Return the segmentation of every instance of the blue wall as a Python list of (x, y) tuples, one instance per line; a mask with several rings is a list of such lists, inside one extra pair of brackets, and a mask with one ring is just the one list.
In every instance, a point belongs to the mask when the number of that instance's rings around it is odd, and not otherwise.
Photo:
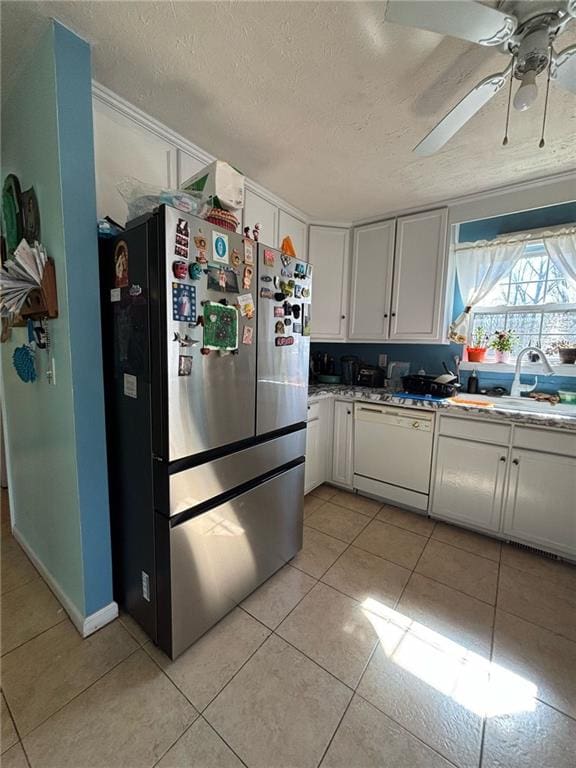
[(570, 202), (564, 204), (506, 215), (483, 220), (467, 222), (459, 226), (459, 242), (474, 242), (480, 240), (491, 239), (503, 234), (531, 229), (568, 224), (576, 222), (576, 202)]
[[(427, 373), (441, 373), (443, 360), (453, 370), (453, 355), (462, 356), (463, 346), (458, 344), (442, 345), (419, 344), (401, 345), (395, 344), (333, 343), (313, 342), (311, 346), (311, 352), (326, 352), (334, 357), (338, 365), (341, 356), (357, 355), (365, 362), (377, 365), (379, 354), (387, 354), (389, 361), (394, 360), (410, 362), (412, 372), (416, 372), (423, 367)], [(473, 242), (479, 240), (490, 239), (502, 234), (549, 226), (554, 226), (576, 222), (576, 201), (568, 203), (481, 220), (467, 222), (459, 226), (459, 242)], [(548, 378), (541, 377), (538, 389), (544, 391), (554, 391), (559, 388), (576, 389), (576, 379), (555, 377)], [(512, 374), (490, 374), (486, 373), (481, 375), (481, 385), (486, 387), (501, 386), (511, 386)], [(465, 307), (456, 281), (454, 292), (453, 317), (457, 317)], [(463, 371), (463, 380), (466, 381), (467, 375)]]
[[(2, 345), (2, 391), (5, 416), (9, 492), (15, 533), (26, 544), (46, 570), (65, 605), (77, 622), (112, 602), (112, 585), (108, 495), (104, 433), (103, 381), (101, 366), (96, 217), (92, 120), (90, 47), (58, 23), (46, 21), (46, 31), (7, 95), (3, 87), (2, 132), (2, 179), (10, 172), (18, 175), (24, 190), (34, 185), (39, 201), (42, 241), (55, 262), (60, 317), (49, 322), (51, 352), (37, 354), (38, 381), (25, 385), (15, 374), (11, 360), (14, 349), (27, 341), (26, 329), (13, 328), (11, 340)], [(45, 375), (52, 356), (55, 362), (56, 385), (50, 384)]]

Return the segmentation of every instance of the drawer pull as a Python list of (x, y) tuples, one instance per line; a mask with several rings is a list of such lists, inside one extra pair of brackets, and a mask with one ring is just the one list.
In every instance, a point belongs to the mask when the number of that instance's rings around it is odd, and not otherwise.
[(506, 458), (505, 456), (501, 456), (500, 459), (501, 462), (506, 462)]
[(519, 463), (520, 463), (518, 458), (514, 458), (516, 459), (513, 459), (513, 464), (515, 465), (519, 465)]

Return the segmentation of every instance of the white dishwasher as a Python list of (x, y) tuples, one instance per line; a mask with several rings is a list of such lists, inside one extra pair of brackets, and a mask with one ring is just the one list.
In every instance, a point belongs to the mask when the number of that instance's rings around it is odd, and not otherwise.
[(355, 403), (354, 484), (355, 488), (419, 510), (427, 510), (430, 481), (435, 413), (401, 407), (367, 403)]

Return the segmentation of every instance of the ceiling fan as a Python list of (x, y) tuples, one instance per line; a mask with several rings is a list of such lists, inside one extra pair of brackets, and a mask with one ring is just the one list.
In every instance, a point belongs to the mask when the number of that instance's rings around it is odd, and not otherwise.
[[(425, 156), (433, 154), (446, 144), (506, 83), (507, 78), (511, 76), (507, 121), (508, 125), (513, 78), (519, 79), (521, 83), (513, 98), (514, 108), (520, 111), (528, 110), (535, 102), (538, 92), (536, 77), (547, 70), (548, 74), (546, 96), (545, 119), (550, 80), (576, 95), (576, 44), (556, 53), (553, 47), (555, 40), (576, 17), (576, 0), (501, 0), (495, 8), (470, 0), (389, 0), (385, 14), (386, 21), (430, 31), (470, 41), (485, 46), (496, 46), (511, 58), (505, 69), (482, 80), (442, 119), (414, 149), (416, 155)], [(544, 125), (540, 147), (544, 146)], [(506, 134), (503, 144), (508, 141)]]

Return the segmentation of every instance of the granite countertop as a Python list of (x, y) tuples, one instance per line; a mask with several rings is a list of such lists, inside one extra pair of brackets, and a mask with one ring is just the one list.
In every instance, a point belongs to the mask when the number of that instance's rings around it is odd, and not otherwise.
[[(314, 402), (321, 399), (330, 398), (387, 403), (396, 406), (439, 411), (452, 414), (469, 414), (492, 421), (497, 420), (511, 421), (522, 424), (544, 426), (576, 431), (576, 406), (573, 415), (561, 413), (555, 414), (552, 407), (545, 411), (539, 412), (533, 412), (514, 409), (513, 404), (495, 403), (494, 407), (487, 408), (468, 405), (457, 405), (446, 400), (417, 400), (405, 397), (398, 397), (393, 393), (384, 389), (365, 387), (341, 385), (309, 385), (309, 401)], [(471, 399), (475, 396), (470, 394)]]

